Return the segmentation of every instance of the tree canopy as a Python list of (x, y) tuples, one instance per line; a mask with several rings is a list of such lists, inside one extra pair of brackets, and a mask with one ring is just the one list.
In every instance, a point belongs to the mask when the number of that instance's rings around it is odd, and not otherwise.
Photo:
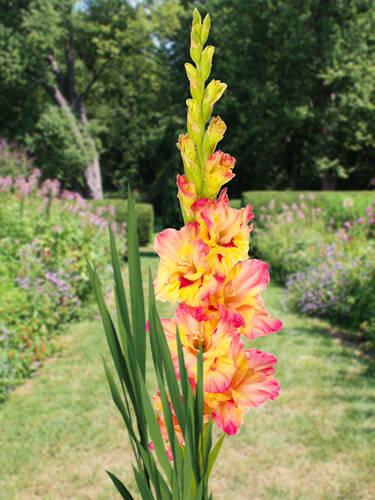
[(184, 102), (188, 96), (188, 83), (183, 64), (186, 60), (192, 8), (196, 6), (204, 13), (209, 11), (213, 19), (212, 43), (216, 48), (213, 70), (216, 77), (228, 84), (228, 89), (217, 109), (229, 127), (222, 147), (236, 157), (236, 178), (231, 189), (234, 195), (249, 189), (317, 188), (367, 188), (374, 175), (375, 145), (375, 4), (370, 0), (303, 1), (295, 0), (203, 0), (192, 2), (185, 0), (84, 0), (0, 0), (0, 135), (28, 146), (47, 177), (57, 176), (69, 187), (82, 190), (90, 196), (101, 197), (100, 178), (106, 191), (124, 191), (129, 180), (141, 197), (155, 202), (165, 217), (174, 212), (174, 175), (182, 169), (175, 145), (178, 133), (186, 129)]

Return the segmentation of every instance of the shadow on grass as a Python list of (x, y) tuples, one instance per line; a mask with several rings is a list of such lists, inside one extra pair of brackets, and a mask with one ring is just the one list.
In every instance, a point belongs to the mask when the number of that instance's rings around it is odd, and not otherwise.
[(315, 323), (312, 324), (305, 320), (303, 327), (295, 327), (296, 332), (298, 331), (305, 332), (309, 335), (319, 336), (322, 340), (326, 339), (326, 344), (336, 338), (341, 346), (345, 346), (349, 349), (343, 349), (340, 354), (340, 357), (350, 359), (355, 359), (366, 365), (364, 376), (369, 377), (375, 377), (375, 352), (366, 352), (362, 350), (360, 345), (358, 342), (358, 337), (354, 332), (354, 330), (344, 329), (330, 323), (329, 319), (307, 316), (297, 311), (290, 311), (302, 321), (307, 318), (322, 322), (323, 324), (319, 325)]
[[(348, 340), (347, 332), (343, 332), (328, 323), (319, 325), (317, 320), (312, 323), (305, 321), (302, 325), (296, 326), (294, 335), (305, 335), (312, 337), (319, 338), (319, 344), (314, 354), (322, 359), (322, 363), (330, 363), (331, 358), (333, 364), (329, 366), (322, 366), (322, 371), (319, 377), (322, 385), (320, 398), (330, 404), (344, 405), (346, 418), (345, 423), (336, 423), (341, 430), (347, 432), (353, 432), (353, 426), (357, 426), (366, 435), (375, 435), (375, 360), (373, 355), (369, 356), (361, 351), (357, 343)], [(300, 320), (304, 320), (306, 316), (296, 313)], [(341, 349), (333, 348), (332, 341)], [(334, 389), (327, 392), (328, 386)]]

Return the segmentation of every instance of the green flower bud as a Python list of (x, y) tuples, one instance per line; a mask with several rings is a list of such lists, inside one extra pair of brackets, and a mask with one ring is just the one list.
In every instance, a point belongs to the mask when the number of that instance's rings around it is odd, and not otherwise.
[(209, 156), (214, 152), (218, 142), (222, 140), (226, 130), (226, 125), (223, 120), (219, 117), (213, 117), (211, 122), (204, 136), (202, 148), (203, 155), (203, 162), (205, 163)]
[(204, 94), (202, 106), (203, 110), (203, 121), (205, 124), (208, 120), (212, 112), (213, 106), (220, 98), (224, 92), (227, 87), (227, 85), (223, 83), (218, 80), (211, 80), (211, 81), (206, 88)]
[(201, 42), (203, 46), (205, 42), (206, 42), (209, 34), (211, 23), (210, 16), (211, 15), (207, 14), (204, 19), (201, 31)]
[(201, 118), (200, 109), (199, 105), (196, 101), (192, 99), (188, 99), (186, 102), (188, 107), (188, 112), (187, 123), (189, 136), (192, 138), (195, 144), (199, 144), (201, 140), (203, 133), (203, 126)]
[(196, 68), (189, 63), (185, 63), (185, 68), (188, 78), (190, 82), (190, 86), (191, 94), (195, 100), (200, 101), (201, 101), (203, 93), (202, 84), (200, 80), (198, 72)]
[(212, 46), (207, 46), (204, 50), (202, 54), (200, 66), (201, 71), (201, 75), (203, 83), (206, 81), (209, 76), (211, 72), (213, 53), (214, 55), (214, 47)]
[(196, 64), (198, 66), (200, 62), (201, 58), (202, 50), (202, 46), (200, 40), (200, 34), (197, 34), (192, 28), (191, 35), (191, 39), (190, 54), (192, 59)]

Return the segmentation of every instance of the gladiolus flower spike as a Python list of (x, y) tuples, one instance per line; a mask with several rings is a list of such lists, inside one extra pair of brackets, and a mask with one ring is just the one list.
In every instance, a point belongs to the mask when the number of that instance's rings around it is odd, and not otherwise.
[[(150, 272), (148, 288), (148, 318), (147, 325), (134, 206), (129, 188), (127, 236), (130, 308), (128, 305), (114, 235), (109, 227), (117, 320), (113, 320), (106, 305), (95, 266), (88, 264), (88, 271), (99, 308), (116, 375), (116, 381), (104, 360), (104, 367), (113, 400), (125, 423), (135, 459), (133, 466), (135, 482), (142, 499), (189, 500), (212, 500), (208, 487), (209, 477), (225, 436), (238, 433), (246, 412), (278, 397), (279, 385), (274, 376), (276, 359), (272, 354), (245, 347), (245, 343), (280, 330), (282, 322), (270, 317), (260, 296), (269, 281), (268, 265), (261, 261), (248, 257), (253, 215), (250, 204), (239, 210), (230, 207), (225, 185), (233, 178), (235, 161), (231, 155), (215, 149), (227, 130), (223, 120), (217, 116), (211, 117), (214, 106), (227, 87), (224, 83), (213, 79), (206, 85), (210, 74), (214, 48), (205, 45), (210, 29), (210, 15), (203, 20), (195, 8), (193, 17), (190, 54), (193, 62), (185, 65), (192, 97), (187, 100), (187, 133), (180, 136), (177, 143), (185, 171), (177, 177), (178, 194), (185, 224), (180, 230), (166, 229), (156, 236), (154, 248), (161, 259), (154, 283)], [(177, 303), (173, 318), (159, 320), (155, 299)], [(151, 352), (158, 389), (153, 399), (148, 393), (146, 380), (149, 370), (147, 352)], [(110, 471), (110, 477), (122, 498), (130, 500), (134, 498), (126, 486)], [(215, 424), (223, 433), (214, 444), (212, 431)]]
[[(180, 339), (189, 380), (194, 390), (197, 382), (197, 356), (202, 351), (203, 360), (204, 420), (206, 424), (211, 419), (228, 435), (237, 434), (243, 422), (243, 416), (250, 408), (259, 406), (269, 399), (273, 400), (278, 396), (280, 388), (274, 375), (276, 359), (271, 354), (254, 349), (245, 349), (241, 336), (250, 340), (279, 331), (282, 325), (280, 320), (271, 318), (265, 308), (261, 295), (269, 281), (268, 265), (261, 261), (248, 257), (253, 215), (250, 204), (239, 210), (231, 208), (224, 185), (233, 178), (234, 158), (215, 148), (224, 135), (227, 126), (220, 117), (213, 117), (207, 127), (215, 103), (219, 100), (226, 88), (224, 83), (213, 80), (205, 86), (211, 70), (214, 47), (204, 47), (210, 27), (209, 15), (203, 22), (195, 9), (191, 35), (191, 56), (194, 64), (188, 63), (184, 66), (190, 83), (191, 98), (187, 100), (187, 133), (179, 136), (177, 146), (180, 151), (185, 173), (177, 176), (178, 196), (186, 225), (179, 230), (167, 229), (157, 235), (154, 247), (161, 260), (154, 286), (157, 300), (178, 303), (174, 318), (162, 320), (164, 330), (177, 376), (179, 372), (177, 331)], [(158, 403), (156, 407), (159, 424), (166, 439), (170, 457), (170, 446)], [(178, 433), (180, 445), (181, 434), (179, 429)]]

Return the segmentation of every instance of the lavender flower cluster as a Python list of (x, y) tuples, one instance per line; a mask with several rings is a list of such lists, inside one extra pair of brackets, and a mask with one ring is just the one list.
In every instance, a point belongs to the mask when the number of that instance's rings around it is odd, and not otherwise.
[[(328, 318), (344, 327), (351, 329), (363, 346), (370, 349), (375, 348), (375, 200), (368, 206), (361, 217), (340, 223), (328, 213), (318, 207), (307, 206), (302, 199), (299, 203), (281, 206), (281, 211), (273, 211), (275, 206), (271, 201), (268, 206), (264, 206), (260, 216), (263, 222), (264, 229), (254, 236), (256, 253), (271, 263), (272, 274), (287, 286), (287, 302), (290, 307), (309, 315)], [(343, 202), (348, 210), (353, 203), (352, 198), (346, 198)]]
[[(61, 190), (61, 184), (59, 180), (55, 179), (46, 179), (39, 186), (39, 181), (41, 177), (41, 173), (40, 169), (34, 168), (28, 176), (18, 175), (14, 181), (11, 176), (0, 177), (0, 192), (7, 192), (15, 195), (24, 203), (26, 197), (40, 198), (41, 203), (39, 207), (39, 211), (43, 211), (47, 206), (47, 213), (49, 213), (52, 201), (55, 200), (57, 205), (64, 205), (63, 208), (70, 213), (79, 215), (88, 224), (101, 228), (107, 228), (109, 224), (108, 220), (115, 218), (115, 209), (113, 205), (99, 207), (95, 210), (79, 193), (66, 190)], [(125, 236), (126, 232), (126, 223), (119, 224), (114, 220), (110, 222), (113, 231)], [(23, 204), (21, 207), (21, 214), (23, 211)]]
[(52, 352), (66, 348), (57, 336), (64, 325), (83, 316), (91, 299), (91, 289), (86, 271), (86, 257), (93, 258), (97, 266), (101, 268), (101, 275), (109, 276), (110, 270), (107, 248), (107, 233), (104, 229), (111, 223), (117, 239), (124, 246), (126, 226), (115, 222), (115, 210), (113, 206), (101, 206), (96, 209), (78, 193), (62, 190), (59, 181), (48, 179), (42, 182), (39, 169), (34, 169), (27, 175), (19, 175), (14, 179), (9, 176), (0, 177), (0, 294), (2, 298), (0, 302), (0, 402), (5, 398), (8, 391), (24, 378), (30, 376)]

